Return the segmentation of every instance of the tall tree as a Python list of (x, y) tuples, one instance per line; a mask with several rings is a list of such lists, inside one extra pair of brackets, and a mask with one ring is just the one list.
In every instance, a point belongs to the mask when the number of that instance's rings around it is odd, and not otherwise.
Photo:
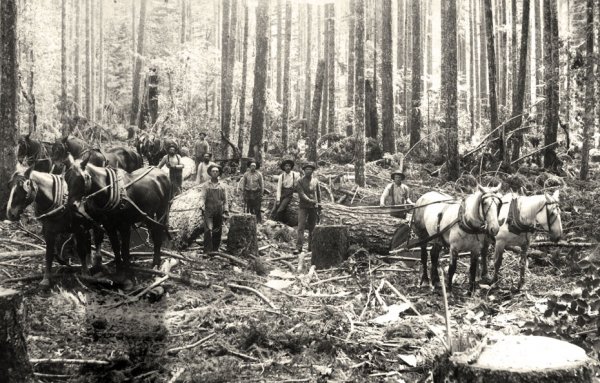
[(412, 1), (412, 34), (413, 38), (412, 43), (412, 62), (412, 94), (410, 131), (410, 146), (411, 148), (421, 140), (420, 134), (422, 122), (421, 109), (421, 88), (422, 66), (422, 56), (421, 35), (420, 16), (421, 6), (420, 1)]
[(590, 132), (590, 127), (594, 127), (594, 122), (595, 118), (594, 113), (594, 39), (594, 0), (587, 0), (586, 5), (587, 22), (586, 25), (586, 48), (587, 52), (586, 65), (585, 103), (585, 112), (583, 126), (583, 135), (581, 167), (579, 176), (581, 180), (587, 180), (589, 171)]
[(291, 0), (286, 0), (285, 8), (286, 8), (285, 18), (284, 62), (283, 85), (283, 100), (282, 123), (282, 143), (283, 151), (287, 154), (288, 148), (288, 125), (290, 105), (290, 55), (291, 35), (292, 13)]
[(67, 40), (66, 31), (66, 14), (67, 0), (62, 0), (61, 5), (61, 121), (63, 124), (65, 123), (64, 118), (66, 113), (67, 101), (67, 59), (66, 38)]
[(277, 78), (276, 87), (276, 98), (277, 102), (282, 103), (282, 94), (283, 88), (282, 84), (283, 68), (283, 49), (284, 29), (282, 20), (283, 6), (283, 0), (277, 0), (277, 54), (276, 58), (277, 62), (276, 74)]
[(478, 11), (479, 19), (479, 61), (480, 93), (479, 98), (481, 105), (482, 103), (481, 109), (479, 125), (482, 126), (482, 119), (484, 114), (489, 116), (489, 106), (487, 105), (488, 93), (488, 71), (487, 42), (484, 4), (485, 0), (478, 0), (479, 4), (479, 13)]
[(383, 151), (391, 154), (395, 153), (394, 120), (394, 100), (393, 89), (394, 85), (393, 74), (392, 16), (392, 0), (383, 0), (382, 9), (382, 42), (381, 46), (382, 54), (381, 72), (382, 80), (382, 135)]
[(365, 13), (364, 0), (355, 0), (355, 52), (356, 56), (355, 79), (354, 122), (354, 132), (356, 137), (355, 146), (355, 181), (359, 186), (364, 187), (365, 183), (366, 142), (365, 137), (365, 80), (364, 69), (365, 57), (364, 50), (365, 28)]
[(89, 9), (89, 28), (90, 50), (90, 77), (89, 90), (86, 90), (86, 94), (89, 94), (90, 101), (89, 118), (91, 119), (95, 119), (95, 96), (96, 80), (95, 82), (96, 74), (96, 63), (95, 28), (96, 30), (95, 22), (95, 7), (96, 1), (90, 0)]
[(469, 52), (469, 65), (470, 87), (469, 94), (470, 130), (470, 137), (473, 137), (475, 133), (476, 115), (475, 97), (476, 91), (476, 80), (475, 48), (476, 41), (475, 36), (475, 26), (474, 19), (475, 15), (474, 2), (473, 0), (469, 0), (469, 12), (468, 16), (469, 20), (469, 43), (470, 47)]
[(6, 211), (5, 207), (9, 198), (10, 191), (8, 182), (15, 169), (17, 163), (16, 152), (18, 129), (17, 123), (18, 115), (18, 69), (17, 46), (17, 7), (16, 0), (2, 0), (0, 4), (0, 82), (0, 138), (0, 183), (0, 215), (4, 216)]
[(327, 134), (328, 120), (328, 113), (327, 113), (329, 104), (328, 100), (329, 96), (329, 45), (330, 42), (329, 37), (329, 5), (325, 3), (323, 11), (324, 12), (323, 37), (323, 57), (326, 62), (325, 73), (324, 91), (322, 99), (323, 104), (321, 108), (321, 130), (321, 136)]
[[(141, 72), (143, 61), (145, 30), (145, 24), (147, 0), (140, 0), (139, 22), (138, 27), (136, 62), (133, 79), (132, 100), (130, 120), (130, 126), (136, 126), (140, 100), (139, 94), (140, 90)], [(130, 127), (128, 138), (132, 138), (134, 130)]]
[(488, 94), (490, 113), (490, 130), (495, 132), (492, 137), (498, 138), (494, 146), (500, 150), (500, 158), (504, 158), (504, 148), (503, 150), (504, 139), (503, 128), (501, 132), (495, 131), (499, 124), (498, 120), (497, 107), (496, 78), (496, 56), (494, 38), (494, 25), (491, 0), (484, 0), (484, 5), (487, 45), (488, 67)]
[(559, 40), (557, 14), (557, 3), (551, 0), (544, 0), (544, 67), (545, 89), (545, 113), (544, 136), (544, 146), (548, 146), (544, 151), (544, 167), (547, 169), (557, 170), (559, 163), (554, 146), (557, 141), (557, 133), (559, 114)]
[(328, 61), (328, 93), (329, 91), (328, 100), (328, 132), (332, 133), (336, 131), (335, 124), (336, 119), (335, 112), (335, 87), (336, 58), (335, 39), (335, 3), (331, 3), (329, 6), (328, 28), (329, 32), (328, 36), (329, 40), (329, 44), (328, 48), (329, 52)]
[(237, 23), (237, 0), (225, 0), (223, 3), (222, 26), (221, 67), (221, 136), (223, 140), (223, 153), (226, 154), (230, 137), (231, 123), (231, 115), (233, 91), (234, 56), (236, 40), (235, 35), (235, 30)]
[(98, 20), (99, 27), (98, 66), (98, 98), (100, 119), (103, 119), (105, 87), (104, 80), (104, 11), (103, 7), (104, 2), (101, 0), (99, 3), (99, 22)]
[(311, 72), (312, 44), (311, 40), (312, 38), (311, 34), (312, 28), (312, 5), (307, 3), (306, 8), (307, 21), (306, 23), (307, 27), (306, 34), (307, 32), (306, 41), (306, 53), (305, 76), (305, 101), (304, 105), (303, 118), (310, 122), (311, 109), (311, 105), (310, 101), (311, 97)]
[(248, 156), (252, 157), (260, 154), (261, 147), (263, 139), (264, 111), (266, 100), (266, 86), (267, 64), (269, 41), (269, 31), (270, 27), (269, 20), (269, 0), (259, 0), (256, 10), (256, 47), (254, 71), (254, 80), (252, 110), (252, 121), (250, 137), (250, 143), (248, 152)]
[(458, 135), (458, 121), (457, 88), (458, 84), (457, 61), (457, 17), (456, 0), (446, 0), (442, 2), (441, 22), (442, 36), (442, 59), (441, 64), (444, 69), (441, 76), (441, 100), (445, 115), (443, 128), (447, 131), (448, 159), (448, 179), (452, 181), (457, 180), (460, 175), (459, 148)]
[(184, 44), (186, 40), (186, 33), (187, 29), (186, 20), (187, 13), (186, 0), (180, 0), (181, 2), (181, 15), (180, 36), (180, 44)]
[(239, 111), (238, 148), (241, 154), (243, 152), (244, 133), (245, 123), (245, 111), (246, 97), (247, 75), (248, 44), (249, 24), (249, 16), (247, 0), (244, 4), (244, 23), (243, 38), (242, 69), (242, 83), (240, 92)]
[[(136, 53), (136, 15), (136, 9), (135, 5), (136, 1), (132, 0), (131, 3), (131, 45), (132, 59), (131, 68), (132, 72), (132, 76), (135, 77), (135, 70), (137, 58), (135, 53)], [(80, 1), (74, 0), (78, 3)]]
[(349, 7), (348, 26), (349, 30), (348, 35), (348, 66), (347, 89), (347, 94), (346, 107), (353, 107), (354, 97), (354, 81), (355, 51), (355, 15), (354, 11), (355, 7), (355, 0), (349, 0)]
[(80, 18), (81, 10), (80, 1), (75, 1), (75, 42), (73, 58), (74, 60), (74, 91), (73, 89), (75, 107), (78, 115), (80, 113), (81, 107), (81, 94), (80, 65), (81, 60), (80, 55)]
[(320, 60), (317, 66), (317, 70), (315, 78), (314, 94), (312, 100), (312, 108), (308, 127), (307, 142), (308, 149), (307, 152), (307, 157), (309, 161), (317, 162), (317, 141), (319, 134), (319, 125), (320, 111), (322, 103), (323, 88), (325, 69), (326, 64), (324, 60)]
[(92, 78), (92, 63), (91, 34), (91, 20), (90, 16), (91, 12), (91, 0), (85, 0), (85, 110), (84, 115), (90, 120), (92, 116), (92, 102), (91, 98)]

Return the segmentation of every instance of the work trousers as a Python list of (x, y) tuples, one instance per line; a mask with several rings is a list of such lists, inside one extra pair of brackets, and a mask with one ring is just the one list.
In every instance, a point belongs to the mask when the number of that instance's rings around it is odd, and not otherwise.
[(312, 233), (317, 223), (318, 217), (318, 212), (317, 208), (300, 208), (298, 212), (298, 228), (296, 248), (298, 251), (302, 251), (304, 240), (304, 232), (307, 228), (309, 233), (308, 238), (308, 251), (311, 251), (311, 245)]
[(262, 194), (260, 190), (253, 191), (245, 190), (244, 193), (244, 201), (246, 205), (246, 212), (255, 215), (257, 218), (257, 222), (262, 222), (261, 212), (262, 198)]

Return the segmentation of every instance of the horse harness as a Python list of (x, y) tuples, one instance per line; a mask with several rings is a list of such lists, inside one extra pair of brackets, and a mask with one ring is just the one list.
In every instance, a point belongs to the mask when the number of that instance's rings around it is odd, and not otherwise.
[[(535, 224), (529, 225), (523, 223), (520, 219), (518, 204), (518, 197), (514, 197), (511, 202), (507, 218), (508, 230), (512, 233), (518, 235), (525, 233), (532, 233), (536, 231)], [(548, 206), (557, 205), (557, 209), (559, 209), (558, 202), (553, 200), (550, 202), (546, 201), (542, 207), (536, 212), (536, 216), (544, 207), (546, 211), (546, 216), (548, 225), (548, 229), (552, 228), (551, 227), (558, 218), (558, 213), (552, 214)]]
[[(36, 205), (36, 213), (39, 214), (36, 218), (37, 220), (50, 217), (62, 212), (65, 208), (68, 196), (68, 190), (65, 181), (61, 176), (50, 174), (52, 178), (52, 203), (49, 208), (42, 212), (39, 211)], [(29, 204), (34, 201), (39, 188), (35, 182), (28, 181), (30, 182), (30, 186), (26, 187), (24, 182), (24, 188), (27, 193), (26, 200)]]

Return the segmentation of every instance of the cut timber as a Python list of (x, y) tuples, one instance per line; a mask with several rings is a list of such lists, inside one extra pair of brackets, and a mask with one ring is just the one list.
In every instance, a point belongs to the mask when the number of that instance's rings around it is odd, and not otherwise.
[(456, 353), (436, 365), (434, 369), (434, 382), (450, 382), (523, 383), (527, 382), (546, 383), (578, 383), (592, 382), (592, 372), (591, 361), (583, 349), (567, 342), (540, 336), (507, 336), (501, 338), (494, 344), (485, 346), (479, 355), (467, 356), (463, 353)]
[(311, 259), (311, 263), (318, 269), (328, 268), (339, 264), (345, 260), (348, 256), (349, 230), (347, 226), (341, 225), (322, 225), (316, 226), (312, 234), (311, 247), (312, 252)]
[(188, 247), (199, 235), (203, 233), (204, 218), (200, 206), (200, 189), (195, 187), (179, 195), (174, 199), (170, 208), (169, 217), (169, 229), (176, 231), (172, 234), (173, 244), (173, 248), (182, 249)]
[(237, 214), (230, 217), (229, 222), (229, 230), (227, 238), (227, 249), (230, 254), (238, 255), (244, 257), (258, 256), (257, 225), (256, 216), (251, 214)]
[(0, 328), (0, 382), (34, 382), (33, 371), (29, 360), (26, 343), (23, 332), (22, 319), (22, 309), (21, 311), (22, 298), (21, 294), (15, 290), (0, 288), (0, 317), (2, 321)]

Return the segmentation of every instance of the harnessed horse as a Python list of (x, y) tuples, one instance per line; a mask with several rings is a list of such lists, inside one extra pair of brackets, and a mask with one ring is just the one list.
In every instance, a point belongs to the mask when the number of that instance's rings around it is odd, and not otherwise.
[[(129, 248), (130, 242), (131, 226), (137, 223), (145, 223), (151, 235), (154, 247), (153, 266), (160, 266), (160, 251), (165, 235), (168, 236), (167, 225), (171, 185), (168, 176), (159, 169), (154, 167), (139, 169), (131, 173), (118, 169), (99, 167), (89, 163), (82, 162), (79, 166), (71, 167), (65, 175), (73, 203), (83, 215), (87, 215), (102, 225), (108, 234), (115, 257), (118, 273), (129, 266), (130, 261)], [(96, 258), (101, 255), (96, 252)]]
[(140, 138), (140, 142), (138, 151), (147, 158), (149, 165), (156, 166), (167, 152), (164, 147), (162, 143), (161, 139), (153, 134), (145, 135)]
[(19, 138), (18, 143), (17, 160), (23, 165), (29, 167), (33, 167), (33, 170), (50, 173), (59, 174), (62, 172), (62, 167), (53, 163), (48, 154), (48, 148), (46, 147), (46, 143), (36, 140), (32, 140), (29, 134), (23, 135)]
[(46, 287), (50, 285), (50, 279), (51, 269), (55, 253), (56, 241), (59, 234), (70, 233), (74, 234), (76, 244), (82, 267), (81, 272), (85, 275), (89, 274), (88, 269), (88, 260), (90, 253), (90, 237), (88, 227), (88, 223), (74, 216), (70, 210), (66, 208), (66, 203), (68, 191), (64, 178), (60, 176), (36, 171), (30, 168), (23, 174), (15, 173), (11, 179), (11, 191), (7, 208), (7, 217), (11, 220), (18, 220), (26, 207), (35, 202), (36, 218), (42, 222), (42, 230), (44, 239), (46, 243), (45, 268), (43, 278), (40, 284)]
[[(527, 255), (532, 236), (536, 229), (536, 225), (540, 226), (543, 231), (547, 231), (551, 240), (557, 242), (562, 236), (562, 226), (559, 203), (559, 191), (557, 190), (552, 196), (548, 194), (529, 196), (514, 196), (510, 194), (503, 197), (503, 205), (498, 219), (503, 222), (498, 233), (495, 238), (494, 274), (492, 282), (496, 283), (499, 279), (504, 250), (508, 246), (521, 246), (520, 263), (520, 275), (518, 287), (519, 291), (525, 284), (525, 273), (528, 264)], [(486, 278), (487, 270), (487, 246), (485, 246), (482, 258), (482, 278)]]
[(422, 275), (420, 283), (429, 282), (427, 274), (427, 243), (433, 241), (433, 246), (431, 252), (431, 278), (435, 287), (439, 284), (438, 266), (439, 254), (443, 246), (450, 249), (450, 264), (448, 276), (448, 289), (452, 288), (452, 280), (456, 270), (458, 253), (462, 251), (471, 251), (469, 291), (474, 292), (477, 264), (485, 234), (497, 235), (499, 229), (498, 214), (501, 202), (498, 192), (500, 185), (494, 188), (487, 188), (479, 186), (476, 192), (466, 197), (462, 201), (452, 200), (451, 196), (437, 192), (429, 192), (420, 197), (415, 204), (412, 225), (415, 233), (418, 237), (421, 250)]

